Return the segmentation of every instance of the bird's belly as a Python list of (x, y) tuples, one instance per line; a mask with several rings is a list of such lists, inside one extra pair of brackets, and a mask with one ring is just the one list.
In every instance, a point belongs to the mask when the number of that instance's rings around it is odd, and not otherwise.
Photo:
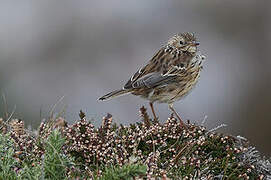
[(145, 98), (152, 102), (165, 103), (172, 103), (179, 100), (189, 94), (191, 91), (195, 86), (196, 85), (199, 78), (199, 76), (196, 76), (195, 78), (185, 84), (181, 83), (171, 84), (169, 86), (169, 84), (162, 87), (158, 87), (153, 89), (148, 95), (147, 98), (145, 95)]

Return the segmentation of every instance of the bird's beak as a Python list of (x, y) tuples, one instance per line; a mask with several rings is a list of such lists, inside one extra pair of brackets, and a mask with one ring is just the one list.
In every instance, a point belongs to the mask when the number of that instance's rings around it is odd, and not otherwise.
[(198, 46), (200, 43), (196, 41), (192, 42), (190, 42), (189, 45), (192, 46)]
[(192, 44), (193, 46), (197, 46), (201, 44), (198, 42), (193, 42)]

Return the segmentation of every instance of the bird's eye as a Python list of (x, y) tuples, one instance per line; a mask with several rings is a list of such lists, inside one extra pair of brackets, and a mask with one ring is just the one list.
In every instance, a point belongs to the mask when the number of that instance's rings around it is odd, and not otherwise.
[(178, 42), (182, 45), (185, 43), (182, 41)]

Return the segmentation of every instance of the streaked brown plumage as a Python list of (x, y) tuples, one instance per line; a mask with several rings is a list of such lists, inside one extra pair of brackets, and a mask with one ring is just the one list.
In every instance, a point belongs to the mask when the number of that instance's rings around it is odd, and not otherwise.
[(199, 78), (202, 67), (202, 61), (205, 57), (196, 53), (198, 53), (197, 45), (199, 45), (193, 33), (181, 33), (170, 38), (166, 45), (161, 48), (148, 63), (147, 65), (137, 71), (128, 81), (121, 90), (114, 91), (103, 96), (98, 100), (106, 100), (121, 95), (129, 93), (142, 97), (149, 100), (155, 119), (156, 117), (153, 107), (153, 102), (168, 103), (170, 108), (180, 120), (183, 126), (186, 127), (176, 112), (173, 108), (173, 103), (186, 95), (196, 84)]

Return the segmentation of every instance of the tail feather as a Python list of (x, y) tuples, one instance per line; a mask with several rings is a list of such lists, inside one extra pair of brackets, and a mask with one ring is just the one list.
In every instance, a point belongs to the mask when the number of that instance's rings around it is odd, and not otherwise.
[(121, 90), (116, 90), (105, 95), (99, 98), (98, 100), (102, 100), (102, 101), (111, 99), (118, 96), (124, 95), (130, 92), (131, 91), (123, 89)]

